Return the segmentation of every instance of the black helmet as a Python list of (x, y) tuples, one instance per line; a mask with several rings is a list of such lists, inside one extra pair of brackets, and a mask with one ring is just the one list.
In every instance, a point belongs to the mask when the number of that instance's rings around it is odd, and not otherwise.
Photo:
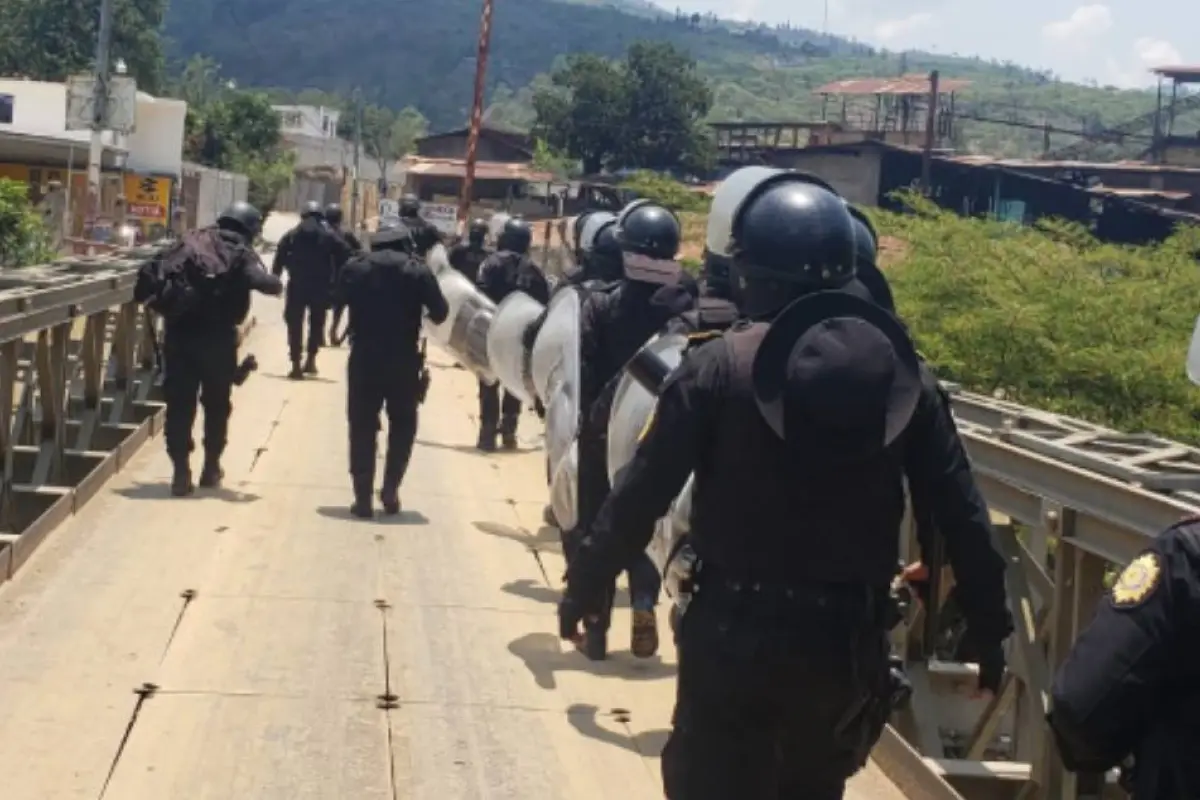
[(323, 217), (323, 210), (321, 205), (317, 202), (313, 201), (309, 201), (304, 204), (301, 210), (301, 219), (314, 216), (319, 217)]
[(475, 244), (482, 244), (486, 238), (488, 231), (488, 225), (486, 221), (480, 218), (477, 218), (471, 221), (468, 230), (468, 237), (470, 241)]
[(878, 242), (875, 230), (869, 219), (860, 209), (848, 204), (848, 210), (854, 220), (856, 249), (856, 279), (865, 289), (876, 304), (895, 314), (895, 302), (889, 283), (877, 265), (877, 252)]
[(531, 246), (533, 237), (532, 230), (526, 221), (518, 217), (513, 217), (506, 221), (497, 243), (499, 249), (520, 254), (526, 254)]
[(734, 173), (717, 189), (709, 219), (708, 250), (715, 255), (730, 257), (738, 293), (745, 292), (745, 310), (752, 316), (771, 315), (794, 298), (813, 291), (839, 288), (854, 279), (856, 242), (854, 222), (843, 199), (825, 182), (804, 173), (751, 166)]
[(420, 209), (420, 202), (417, 197), (411, 194), (406, 194), (401, 199), (399, 205), (399, 213), (401, 217), (414, 217), (418, 216)]
[(673, 260), (678, 252), (681, 239), (681, 228), (678, 218), (666, 207), (648, 200), (640, 200), (632, 203), (622, 210), (617, 219), (616, 237), (622, 251), (634, 253), (660, 260)]
[(331, 225), (336, 226), (341, 225), (343, 218), (343, 214), (341, 205), (333, 203), (326, 206), (324, 212), (324, 217)]
[(616, 219), (609, 219), (596, 234), (586, 257), (589, 277), (608, 283), (620, 280), (624, 274), (624, 269), (622, 251), (616, 237)]
[(388, 217), (379, 220), (376, 231), (370, 238), (370, 244), (372, 251), (385, 250), (395, 250), (412, 253), (415, 247), (411, 231), (398, 217)]
[(222, 212), (217, 219), (217, 224), (221, 229), (234, 231), (243, 235), (249, 241), (253, 240), (260, 233), (263, 221), (262, 213), (254, 206), (244, 201), (235, 201)]

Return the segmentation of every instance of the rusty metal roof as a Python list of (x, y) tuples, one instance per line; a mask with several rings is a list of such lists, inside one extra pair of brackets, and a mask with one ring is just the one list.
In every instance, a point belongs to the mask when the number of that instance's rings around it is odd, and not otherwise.
[(1175, 66), (1166, 66), (1154, 68), (1150, 70), (1153, 74), (1177, 80), (1190, 81), (1200, 81), (1200, 66), (1194, 66), (1179, 65)]
[[(831, 82), (814, 90), (813, 94), (844, 95), (924, 95), (930, 93), (930, 76), (923, 74), (911, 74), (905, 76), (881, 78), (870, 77), (866, 78), (851, 78)], [(951, 93), (970, 86), (972, 82), (960, 79), (944, 78), (939, 80), (939, 93)]]
[(1056, 169), (1105, 170), (1140, 172), (1169, 172), (1192, 173), (1200, 172), (1200, 168), (1171, 165), (1161, 165), (1138, 161), (1126, 160), (1110, 162), (1097, 162), (1062, 160), (1008, 159), (984, 155), (951, 155), (944, 158), (959, 163), (980, 166), (994, 166), (1012, 169), (1025, 169), (1048, 168)]
[[(476, 163), (475, 180), (495, 180), (524, 181), (534, 183), (549, 183), (555, 180), (553, 173), (536, 171), (529, 164), (486, 161), (481, 160)], [(465, 178), (466, 164), (465, 159), (437, 158), (410, 156), (400, 161), (400, 167), (408, 174), (423, 176), (457, 178)]]

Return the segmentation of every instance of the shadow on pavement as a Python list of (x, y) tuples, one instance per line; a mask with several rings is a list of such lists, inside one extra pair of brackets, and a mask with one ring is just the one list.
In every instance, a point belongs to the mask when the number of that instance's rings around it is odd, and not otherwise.
[(419, 439), (415, 439), (415, 445), (485, 457), (492, 456), (509, 456), (529, 454), (542, 449), (538, 447), (519, 447), (515, 450), (506, 450), (498, 448), (490, 453), (478, 449), (475, 445), (467, 444), (450, 444)]
[(562, 548), (558, 530), (549, 526), (542, 526), (536, 535), (531, 534), (528, 530), (486, 521), (478, 521), (472, 523), (476, 529), (485, 534), (517, 542), (533, 550), (541, 552), (562, 553)]
[(112, 490), (117, 494), (128, 499), (141, 500), (157, 500), (166, 499), (182, 501), (212, 499), (233, 503), (248, 503), (258, 501), (262, 497), (256, 494), (237, 491), (226, 487), (212, 488), (197, 488), (192, 494), (181, 497), (174, 497), (171, 492), (170, 481), (153, 483), (137, 483), (130, 487)]
[(256, 373), (262, 377), (277, 380), (284, 380), (298, 384), (309, 382), (314, 382), (330, 384), (339, 383), (339, 381), (335, 379), (318, 375), (317, 376), (307, 375), (302, 379), (293, 379), (284, 374), (270, 373)]
[[(644, 731), (635, 735), (630, 735), (628, 725), (631, 719), (631, 713), (624, 709), (613, 709), (607, 712), (601, 712), (595, 705), (575, 704), (567, 708), (568, 721), (577, 732), (588, 738), (632, 751), (644, 757), (659, 757), (670, 733), (668, 729), (659, 729)], [(625, 732), (621, 733), (601, 724), (600, 719), (605, 719), (609, 726), (623, 728)]]
[(407, 509), (403, 510), (397, 515), (383, 515), (377, 507), (374, 519), (362, 519), (351, 514), (348, 503), (346, 506), (322, 506), (317, 508), (317, 513), (327, 518), (336, 519), (366, 524), (374, 524), (398, 526), (428, 525), (430, 521), (421, 512)]
[(662, 663), (659, 656), (649, 659), (636, 659), (627, 653), (610, 653), (607, 660), (594, 662), (586, 659), (584, 655), (563, 644), (553, 633), (531, 633), (512, 641), (508, 646), (509, 651), (523, 662), (540, 688), (551, 690), (556, 688), (555, 672), (564, 671), (577, 671), (599, 676), (630, 680), (656, 680), (672, 678), (676, 673), (676, 666)]

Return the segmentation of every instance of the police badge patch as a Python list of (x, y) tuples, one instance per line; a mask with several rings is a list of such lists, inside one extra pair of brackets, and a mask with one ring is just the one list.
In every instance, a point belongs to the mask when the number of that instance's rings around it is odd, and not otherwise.
[(1161, 567), (1157, 554), (1148, 551), (1132, 561), (1119, 575), (1111, 590), (1111, 602), (1115, 608), (1131, 608), (1141, 604), (1152, 595), (1159, 585), (1161, 574)]

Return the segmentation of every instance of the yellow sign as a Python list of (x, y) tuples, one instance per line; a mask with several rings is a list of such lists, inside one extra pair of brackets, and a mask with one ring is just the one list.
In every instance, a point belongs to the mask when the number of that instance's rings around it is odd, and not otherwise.
[(1158, 586), (1161, 574), (1161, 568), (1157, 555), (1151, 551), (1138, 557), (1123, 570), (1112, 588), (1112, 603), (1119, 608), (1126, 608), (1135, 606), (1146, 600)]
[(146, 238), (153, 239), (162, 234), (169, 226), (172, 186), (172, 179), (168, 177), (146, 176), (126, 173), (124, 181), (124, 191), (126, 198), (128, 219), (130, 223), (138, 226)]

